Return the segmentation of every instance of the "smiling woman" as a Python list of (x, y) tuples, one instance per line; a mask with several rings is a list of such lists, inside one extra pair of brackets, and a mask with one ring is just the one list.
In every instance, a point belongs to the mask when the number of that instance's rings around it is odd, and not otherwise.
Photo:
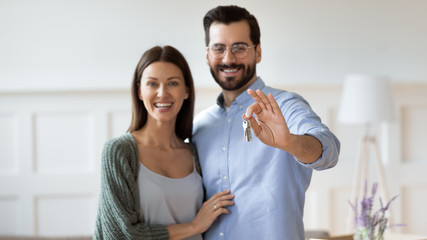
[[(101, 192), (94, 239), (163, 239), (189, 239), (198, 240), (202, 239), (202, 235), (219, 215), (230, 212), (225, 208), (233, 204), (233, 196), (226, 190), (216, 194), (203, 204), (203, 189), (197, 153), (191, 141), (194, 100), (194, 90), (192, 76), (187, 63), (182, 54), (171, 46), (161, 47), (157, 46), (146, 51), (137, 65), (132, 83), (132, 93), (133, 107), (131, 124), (126, 134), (110, 140), (105, 144), (102, 156), (102, 167)], [(183, 141), (187, 139), (189, 143)]]

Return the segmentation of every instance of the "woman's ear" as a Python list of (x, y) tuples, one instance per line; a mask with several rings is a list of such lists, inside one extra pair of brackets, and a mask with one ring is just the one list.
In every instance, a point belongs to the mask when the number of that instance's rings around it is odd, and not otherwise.
[(140, 85), (141, 84), (137, 84), (138, 92), (138, 96), (141, 101), (142, 101), (143, 97), (142, 96)]
[(186, 93), (185, 91), (185, 95), (184, 99), (188, 99), (189, 97), (189, 89), (187, 86), (185, 89)]

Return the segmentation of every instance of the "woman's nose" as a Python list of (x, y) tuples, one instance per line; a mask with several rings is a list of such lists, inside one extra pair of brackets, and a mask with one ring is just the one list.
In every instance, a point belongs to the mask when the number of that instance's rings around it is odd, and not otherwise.
[(168, 91), (167, 93), (167, 87), (165, 85), (161, 84), (158, 89), (157, 92), (157, 94), (159, 97), (167, 95)]

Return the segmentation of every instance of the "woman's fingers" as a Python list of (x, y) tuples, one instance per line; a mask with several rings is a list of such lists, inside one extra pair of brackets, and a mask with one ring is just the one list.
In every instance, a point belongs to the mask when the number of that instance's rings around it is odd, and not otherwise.
[(219, 201), (218, 203), (214, 204), (215, 208), (214, 206), (214, 210), (219, 210), (224, 207), (229, 206), (234, 204), (234, 202), (232, 201), (226, 200), (222, 200), (224, 201)]
[(228, 214), (231, 212), (225, 207), (235, 204), (232, 200), (235, 196), (232, 194), (230, 194), (230, 190), (225, 190), (215, 194), (208, 200), (203, 203), (202, 207), (199, 211), (196, 216), (193, 220), (192, 223), (194, 227), (198, 233), (202, 233), (206, 231), (217, 217), (222, 214)]
[(234, 202), (230, 200), (234, 198), (234, 196), (233, 194), (229, 194), (230, 192), (230, 190), (224, 190), (224, 191), (217, 193), (210, 198), (209, 200), (204, 203), (208, 209), (210, 209), (214, 211), (219, 211), (218, 213), (220, 214), (223, 210), (222, 211), (223, 207), (232, 205), (235, 203)]
[(208, 200), (205, 202), (210, 202), (214, 201), (219, 198), (223, 196), (230, 195), (229, 192), (230, 194), (230, 190), (225, 190), (220, 192), (219, 192), (215, 194)]

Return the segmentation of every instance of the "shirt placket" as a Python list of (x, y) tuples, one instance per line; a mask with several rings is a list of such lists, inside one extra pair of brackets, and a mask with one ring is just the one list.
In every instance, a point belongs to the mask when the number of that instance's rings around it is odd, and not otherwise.
[[(223, 122), (223, 129), (222, 150), (220, 173), (221, 191), (230, 189), (230, 182), (228, 169), (229, 157), (229, 151), (231, 134), (231, 130), (234, 115), (231, 107), (229, 111), (225, 112)], [(226, 219), (220, 217), (220, 221), (218, 235), (218, 239), (222, 240), (225, 239)]]

